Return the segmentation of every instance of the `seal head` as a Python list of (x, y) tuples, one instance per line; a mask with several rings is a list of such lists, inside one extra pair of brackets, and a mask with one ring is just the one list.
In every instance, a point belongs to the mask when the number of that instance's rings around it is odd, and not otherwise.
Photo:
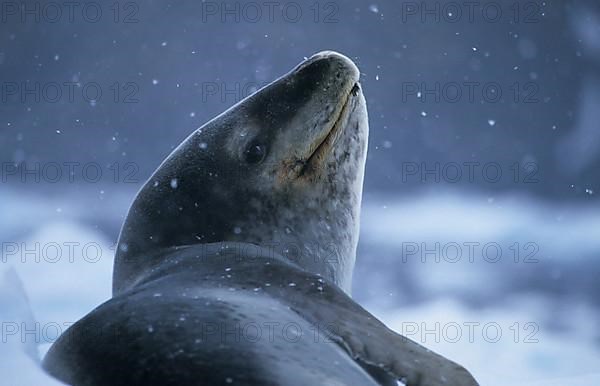
[(139, 192), (128, 214), (120, 235), (114, 269), (113, 294), (118, 294), (134, 285), (140, 275), (155, 264), (150, 256), (158, 249), (219, 242), (240, 242), (258, 245), (284, 256), (305, 270), (323, 276), (349, 294), (359, 232), (359, 218), (368, 134), (366, 104), (359, 83), (360, 72), (351, 60), (338, 53), (328, 51), (317, 54), (306, 60), (290, 72), (250, 96), (198, 129), (173, 151)]

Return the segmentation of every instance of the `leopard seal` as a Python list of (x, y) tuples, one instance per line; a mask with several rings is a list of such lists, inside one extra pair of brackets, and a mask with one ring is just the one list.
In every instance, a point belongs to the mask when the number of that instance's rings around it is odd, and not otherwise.
[(327, 50), (305, 60), (293, 70), (236, 105), (195, 131), (164, 161), (136, 196), (122, 228), (115, 258), (112, 298), (70, 327), (51, 348), (44, 360), (44, 369), (59, 379), (72, 385), (126, 385), (149, 384), (174, 385), (398, 385), (478, 385), (464, 368), (391, 331), (349, 297), (358, 237), (360, 208), (368, 135), (368, 123), (365, 99), (359, 83), (360, 71), (348, 57)]

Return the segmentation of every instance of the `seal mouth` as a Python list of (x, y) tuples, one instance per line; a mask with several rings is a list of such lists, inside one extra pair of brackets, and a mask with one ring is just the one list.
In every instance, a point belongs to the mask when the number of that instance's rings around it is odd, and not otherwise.
[(350, 114), (350, 106), (353, 99), (357, 96), (360, 91), (360, 84), (356, 82), (345, 97), (336, 117), (330, 127), (326, 130), (324, 130), (323, 135), (315, 141), (315, 145), (311, 146), (312, 152), (303, 160), (297, 161), (302, 165), (298, 174), (298, 178), (315, 171), (317, 169), (318, 165), (325, 157), (329, 150), (333, 148), (344, 129), (348, 118)]

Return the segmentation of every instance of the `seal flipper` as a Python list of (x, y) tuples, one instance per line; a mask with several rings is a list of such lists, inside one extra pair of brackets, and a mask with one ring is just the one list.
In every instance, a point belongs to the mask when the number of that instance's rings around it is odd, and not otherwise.
[[(329, 331), (331, 338), (347, 350), (349, 354), (377, 379), (375, 373), (381, 375), (381, 372), (369, 371), (369, 368), (379, 368), (397, 380), (403, 382), (408, 386), (440, 386), (445, 385), (478, 386), (477, 382), (465, 368), (392, 331), (371, 314), (334, 286), (329, 286), (324, 291), (329, 291), (328, 296), (304, 298), (303, 304), (296, 302), (296, 311), (309, 320), (328, 321), (334, 328)], [(309, 302), (316, 302), (322, 304), (307, 306)]]
[[(273, 275), (306, 284), (300, 287), (292, 288), (282, 285), (268, 293), (288, 302), (293, 310), (305, 319), (318, 326), (326, 326), (327, 332), (331, 339), (345, 349), (349, 355), (377, 380), (383, 384), (391, 379), (402, 382), (409, 386), (445, 386), (449, 385), (478, 386), (477, 380), (463, 367), (390, 330), (380, 321), (354, 301), (338, 287), (313, 274), (303, 271), (288, 269)], [(312, 285), (316, 282), (321, 284), (317, 286)]]

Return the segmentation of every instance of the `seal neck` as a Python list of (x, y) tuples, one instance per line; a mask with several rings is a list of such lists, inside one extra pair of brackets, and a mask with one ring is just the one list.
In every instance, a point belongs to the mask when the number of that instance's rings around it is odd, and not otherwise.
[(272, 264), (285, 265), (297, 270), (303, 269), (271, 249), (248, 243), (230, 242), (219, 242), (217, 243), (197, 244), (193, 245), (167, 248), (143, 256), (143, 262), (138, 269), (126, 278), (120, 278), (119, 286), (115, 286), (113, 296), (117, 296), (123, 293), (137, 288), (158, 279), (183, 272), (192, 273), (202, 279), (217, 271), (220, 278), (229, 271), (240, 265), (249, 266), (263, 264)]

